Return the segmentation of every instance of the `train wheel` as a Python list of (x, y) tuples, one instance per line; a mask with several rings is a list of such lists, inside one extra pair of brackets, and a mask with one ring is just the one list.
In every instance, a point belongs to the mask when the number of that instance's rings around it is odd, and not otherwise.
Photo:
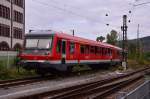
[(90, 68), (93, 70), (104, 69), (108, 69), (110, 67), (109, 64), (94, 64), (90, 65)]

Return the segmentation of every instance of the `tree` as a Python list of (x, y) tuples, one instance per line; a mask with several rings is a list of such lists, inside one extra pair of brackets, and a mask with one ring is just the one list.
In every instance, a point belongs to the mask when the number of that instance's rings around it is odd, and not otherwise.
[(128, 43), (128, 57), (132, 59), (135, 59), (136, 57), (136, 44), (134, 43)]
[(101, 36), (99, 37), (97, 37), (96, 41), (99, 42), (103, 42), (105, 39), (105, 37)]
[(114, 45), (118, 44), (117, 43), (118, 35), (117, 36), (117, 31), (116, 30), (112, 30), (109, 35), (108, 33), (107, 36), (107, 43)]

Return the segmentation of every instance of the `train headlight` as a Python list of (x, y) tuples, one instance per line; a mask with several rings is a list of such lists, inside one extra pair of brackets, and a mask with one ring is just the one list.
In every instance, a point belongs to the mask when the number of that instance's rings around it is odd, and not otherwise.
[(50, 52), (45, 52), (45, 55), (50, 55)]

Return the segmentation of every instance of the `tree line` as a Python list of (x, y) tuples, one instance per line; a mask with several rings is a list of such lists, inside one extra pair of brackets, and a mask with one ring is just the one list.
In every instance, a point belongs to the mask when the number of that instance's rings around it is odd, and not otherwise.
[[(140, 48), (138, 48), (139, 46), (137, 46), (137, 42), (133, 43), (133, 42), (128, 41), (128, 47), (127, 45), (128, 49), (128, 58), (131, 59), (136, 59), (137, 60), (146, 59), (144, 58), (145, 54), (142, 49), (143, 45), (141, 41), (140, 43), (139, 41)], [(122, 47), (122, 39), (118, 38), (120, 37), (118, 32), (115, 30), (111, 30), (111, 32), (107, 34), (107, 36), (106, 37), (100, 36), (99, 35), (96, 39), (97, 42), (104, 42), (105, 39), (106, 41), (106, 43), (116, 46), (123, 48)]]
[(107, 34), (106, 38), (105, 37), (101, 36), (97, 37), (96, 40), (96, 41), (101, 42), (102, 42), (106, 39), (107, 44), (108, 43), (112, 45), (116, 45), (118, 41), (118, 34), (116, 30), (111, 30), (111, 32)]

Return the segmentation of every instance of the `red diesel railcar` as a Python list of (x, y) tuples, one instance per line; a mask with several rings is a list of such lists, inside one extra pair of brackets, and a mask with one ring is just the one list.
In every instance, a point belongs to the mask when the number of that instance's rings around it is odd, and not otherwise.
[(110, 45), (110, 44), (103, 43), (78, 37), (77, 37), (63, 33), (59, 33), (54, 31), (44, 31), (32, 32), (28, 34), (26, 34), (25, 39), (25, 46), (24, 50), (20, 53), (19, 57), (21, 60), (21, 66), (22, 66), (26, 69), (35, 69), (40, 73), (52, 72), (57, 70), (58, 71), (67, 71), (71, 70), (74, 65), (77, 64), (88, 64), (92, 69), (101, 67), (101, 65), (109, 64), (113, 64), (113, 65), (121, 63), (122, 59), (122, 49), (118, 47)]

